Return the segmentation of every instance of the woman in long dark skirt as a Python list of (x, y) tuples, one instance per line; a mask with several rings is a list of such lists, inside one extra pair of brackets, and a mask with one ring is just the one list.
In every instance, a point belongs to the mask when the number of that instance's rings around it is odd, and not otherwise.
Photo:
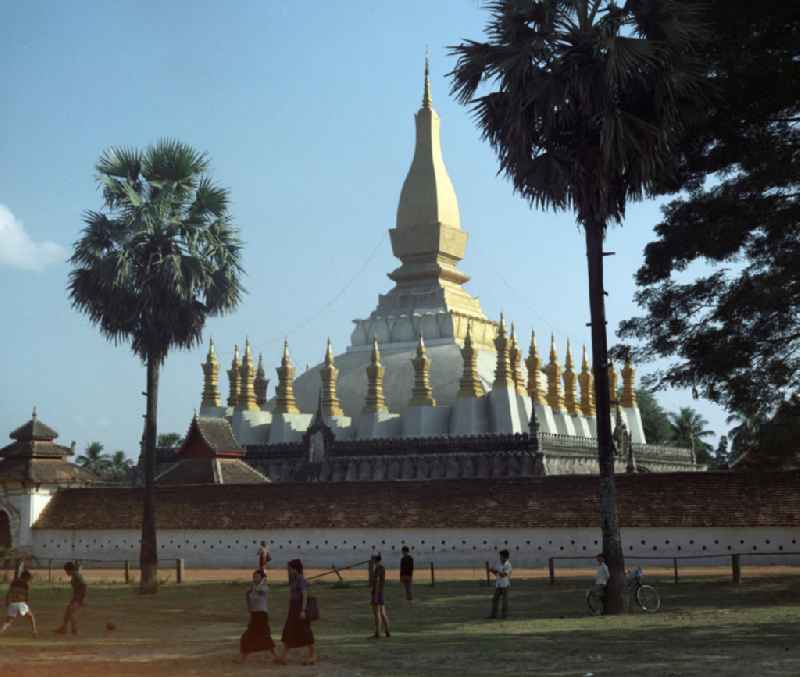
[(247, 629), (242, 635), (240, 641), (240, 662), (244, 662), (251, 653), (262, 651), (269, 651), (275, 660), (276, 657), (274, 640), (272, 640), (268, 613), (268, 589), (267, 582), (264, 572), (260, 570), (255, 570), (252, 577), (252, 584), (246, 592), (246, 600), (250, 618)]
[(303, 576), (303, 565), (300, 559), (295, 559), (288, 562), (290, 599), (288, 615), (282, 634), (283, 649), (281, 655), (274, 660), (282, 665), (287, 663), (286, 657), (290, 649), (308, 647), (308, 656), (301, 662), (305, 665), (312, 665), (316, 663), (315, 644), (314, 636), (306, 613), (308, 598), (308, 583)]

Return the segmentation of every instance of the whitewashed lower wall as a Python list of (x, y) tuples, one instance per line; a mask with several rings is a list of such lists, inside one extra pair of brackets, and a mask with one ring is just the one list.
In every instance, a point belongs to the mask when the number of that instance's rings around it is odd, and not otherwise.
[[(512, 563), (519, 567), (544, 566), (549, 558), (591, 557), (601, 550), (600, 529), (408, 529), (340, 529), (255, 531), (249, 530), (160, 530), (158, 537), (160, 558), (165, 561), (184, 557), (187, 567), (249, 567), (254, 565), (259, 540), (267, 540), (276, 567), (297, 556), (312, 567), (342, 566), (364, 560), (379, 551), (389, 567), (397, 566), (402, 545), (409, 545), (420, 567), (432, 561), (439, 567), (475, 567), (494, 559), (498, 550), (506, 548), (511, 552)], [(631, 563), (656, 563), (659, 557), (713, 556), (718, 558), (698, 561), (699, 565), (726, 562), (730, 554), (800, 552), (800, 528), (695, 528), (691, 529), (647, 528), (622, 529), (625, 555), (645, 558)], [(99, 562), (138, 560), (139, 532), (132, 530), (73, 531), (32, 529), (32, 555), (41, 560), (64, 560), (74, 558)], [(800, 564), (800, 556), (765, 556), (751, 560), (765, 563)], [(558, 566), (586, 566), (586, 561), (565, 561)]]

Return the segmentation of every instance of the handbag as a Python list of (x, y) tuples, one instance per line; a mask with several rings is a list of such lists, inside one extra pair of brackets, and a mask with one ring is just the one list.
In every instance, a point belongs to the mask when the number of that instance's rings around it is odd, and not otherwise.
[(306, 618), (309, 622), (313, 622), (319, 620), (320, 616), (319, 605), (317, 597), (309, 595), (307, 599), (306, 608)]

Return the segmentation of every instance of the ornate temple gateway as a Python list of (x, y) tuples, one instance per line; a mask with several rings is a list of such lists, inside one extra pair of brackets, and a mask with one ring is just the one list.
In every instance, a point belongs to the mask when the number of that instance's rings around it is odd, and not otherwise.
[[(441, 154), (439, 117), (433, 107), (426, 63), (423, 100), (415, 116), (416, 143), (412, 162), (401, 191), (394, 228), (390, 230), (392, 250), (401, 264), (388, 275), (395, 284), (366, 319), (357, 319), (347, 351), (335, 356), (329, 340), (321, 363), (296, 378), (287, 342), (284, 346), (273, 399), (267, 400), (267, 381), (261, 355), (256, 363), (248, 341), (242, 355), (237, 346), (228, 374), (228, 396), (224, 404), (219, 389), (219, 365), (212, 341), (203, 367), (204, 383), (199, 419), (212, 426), (226, 420), (237, 443), (247, 450), (243, 458), (273, 481), (305, 479), (333, 481), (535, 476), (545, 474), (583, 474), (597, 472), (593, 378), (584, 346), (577, 365), (569, 341), (561, 365), (554, 337), (550, 337), (548, 362), (541, 358), (534, 335), (524, 342), (501, 316), (498, 322), (486, 318), (478, 300), (463, 287), (470, 278), (457, 267), (465, 254), (468, 236), (461, 226), (457, 197)], [(647, 446), (636, 400), (634, 368), (628, 361), (621, 370), (621, 389), (614, 365), (609, 365), (615, 434), (621, 470), (682, 471), (698, 469), (691, 450)], [(179, 458), (166, 449), (161, 455), (164, 470)]]

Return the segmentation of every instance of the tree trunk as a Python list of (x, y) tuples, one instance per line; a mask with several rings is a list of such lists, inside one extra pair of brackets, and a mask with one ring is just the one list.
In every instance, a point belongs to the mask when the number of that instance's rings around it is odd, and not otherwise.
[(158, 562), (155, 511), (155, 492), (154, 479), (156, 459), (158, 383), (160, 362), (156, 357), (150, 356), (147, 361), (147, 381), (145, 427), (143, 439), (144, 471), (144, 498), (140, 555), (140, 592), (151, 594), (158, 592)]
[(603, 244), (605, 223), (587, 223), (585, 227), (588, 263), (592, 345), (592, 362), (594, 374), (596, 409), (596, 421), (600, 483), (600, 505), (603, 548), (610, 574), (605, 603), (605, 614), (618, 614), (624, 611), (623, 591), (624, 587), (624, 558), (618, 523), (614, 468), (614, 448), (612, 439), (608, 365), (608, 355), (603, 276)]

